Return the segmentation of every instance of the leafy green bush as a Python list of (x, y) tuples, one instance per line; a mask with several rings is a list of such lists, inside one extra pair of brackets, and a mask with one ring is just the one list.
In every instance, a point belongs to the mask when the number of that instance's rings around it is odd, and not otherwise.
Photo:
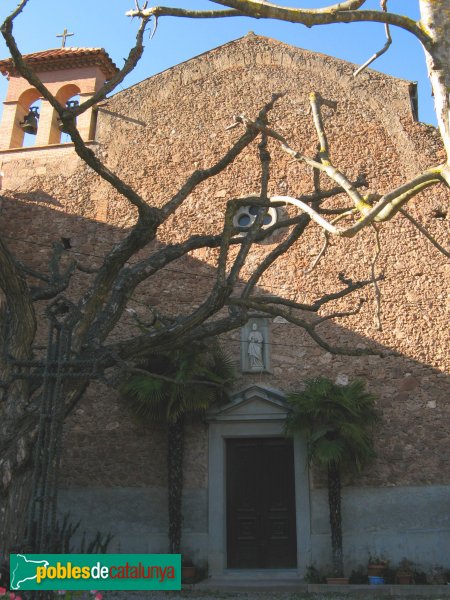
[(326, 583), (326, 578), (314, 565), (310, 565), (306, 567), (305, 580), (307, 583), (318, 584)]
[(367, 567), (360, 564), (356, 569), (352, 570), (352, 571), (349, 577), (349, 584), (368, 584), (368, 580)]

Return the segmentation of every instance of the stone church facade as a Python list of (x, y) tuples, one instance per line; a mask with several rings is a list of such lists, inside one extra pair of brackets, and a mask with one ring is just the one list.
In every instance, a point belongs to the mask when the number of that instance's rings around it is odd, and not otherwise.
[[(382, 421), (376, 432), (377, 461), (359, 477), (346, 482), (343, 494), (344, 557), (348, 567), (367, 562), (368, 553), (385, 555), (395, 562), (405, 557), (425, 567), (443, 563), (450, 554), (449, 356), (448, 349), (448, 269), (441, 254), (405, 219), (398, 216), (380, 230), (381, 252), (375, 268), (382, 272), (380, 328), (373, 287), (360, 291), (366, 302), (358, 315), (324, 322), (319, 331), (328, 344), (350, 348), (375, 348), (378, 356), (346, 356), (327, 352), (302, 330), (278, 318), (255, 318), (243, 329), (224, 336), (224, 342), (235, 357), (239, 375), (226, 405), (212, 409), (205, 419), (188, 423), (185, 461), (183, 550), (217, 577), (241, 566), (241, 550), (230, 542), (230, 495), (242, 456), (247, 456), (259, 494), (265, 497), (287, 484), (280, 502), (289, 504), (289, 515), (272, 522), (277, 537), (288, 539), (286, 555), (277, 566), (302, 577), (308, 564), (324, 565), (331, 563), (326, 492), (321, 474), (308, 470), (304, 439), (285, 442), (286, 394), (301, 389), (308, 377), (327, 376), (341, 384), (360, 376), (375, 395)], [(370, 190), (385, 191), (439, 160), (442, 150), (435, 129), (416, 121), (415, 87), (410, 83), (369, 70), (354, 79), (354, 65), (250, 34), (144, 81), (109, 98), (82, 122), (82, 136), (107, 165), (156, 204), (171, 196), (194, 168), (208, 167), (226, 150), (237, 134), (227, 128), (238, 113), (253, 118), (272, 93), (283, 92), (269, 120), (296, 148), (313, 157), (317, 140), (308, 106), (310, 91), (337, 103), (337, 110), (324, 113), (333, 161), (353, 180), (364, 174)], [(85, 530), (114, 533), (111, 549), (122, 552), (163, 552), (167, 551), (166, 444), (164, 428), (156, 426), (151, 431), (136, 426), (111, 390), (94, 382), (66, 425), (60, 500), (61, 511), (69, 510)], [(80, 161), (70, 144), (61, 144), (43, 100), (38, 145), (27, 148), (12, 134), (19, 96), (28, 90), (9, 90), (0, 134), (2, 183), (0, 230), (23, 262), (37, 268), (47, 257), (53, 239), (68, 238), (74, 253), (94, 267), (133, 222), (136, 215), (123, 200)], [(348, 241), (336, 239), (314, 270), (310, 268), (324, 240), (319, 227), (311, 229), (260, 281), (259, 290), (305, 303), (340, 287), (337, 272), (355, 280), (369, 278), (376, 245), (372, 229)], [(194, 233), (214, 233), (221, 225), (227, 200), (254, 193), (260, 188), (256, 147), (250, 147), (224, 173), (200, 186), (161, 229), (157, 244), (175, 243)], [(145, 302), (174, 314), (199, 304), (210, 282), (217, 257), (215, 250), (201, 249), (167, 269), (152, 286), (140, 285), (129, 305), (138, 312)], [(114, 68), (104, 55), (99, 59), (74, 48), (74, 56), (48, 70), (48, 81), (58, 83), (65, 94), (87, 97)], [(269, 193), (296, 196), (313, 191), (311, 174), (271, 144), (272, 168)], [(442, 187), (420, 194), (407, 208), (443, 245), (448, 228), (444, 210), (449, 192)], [(243, 272), (248, 277), (271, 248), (270, 241), (253, 250)], [(253, 340), (263, 368), (253, 368), (249, 344), (252, 330), (263, 336)], [(118, 339), (133, 328), (132, 318), (124, 317), (113, 333)], [(358, 301), (348, 296), (333, 307), (348, 312)], [(70, 288), (74, 298), (87, 282), (81, 274)], [(266, 553), (256, 567), (275, 566)], [(259, 517), (267, 529), (270, 517), (261, 507)]]

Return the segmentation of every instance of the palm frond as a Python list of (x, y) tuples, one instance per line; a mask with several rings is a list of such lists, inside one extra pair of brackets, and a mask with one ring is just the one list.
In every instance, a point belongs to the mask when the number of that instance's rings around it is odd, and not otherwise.
[(120, 391), (123, 398), (126, 398), (127, 406), (137, 417), (143, 421), (161, 421), (163, 418), (162, 406), (165, 398), (164, 389), (164, 385), (162, 381), (141, 375), (137, 375), (129, 379), (121, 386)]
[(345, 386), (338, 385), (327, 378), (307, 379), (305, 391), (288, 395), (288, 402), (291, 408), (286, 424), (286, 431), (289, 436), (301, 431), (307, 435), (309, 457), (311, 461), (324, 465), (331, 463), (339, 464), (345, 462), (358, 471), (375, 456), (373, 444), (373, 427), (379, 420), (375, 407), (375, 397), (365, 390), (365, 383), (358, 378)]
[[(132, 374), (119, 391), (129, 407), (137, 416), (174, 423), (179, 419), (187, 415), (204, 414), (212, 403), (223, 399), (225, 391), (235, 376), (233, 361), (230, 354), (226, 352), (216, 340), (211, 340), (194, 343), (188, 347), (156, 355), (150, 354), (139, 362), (139, 367), (149, 372), (148, 376)], [(166, 377), (166, 380), (158, 379), (158, 375)]]
[(327, 466), (332, 463), (339, 464), (344, 461), (346, 448), (344, 441), (339, 439), (333, 440), (329, 440), (322, 436), (316, 443), (309, 446), (308, 451), (311, 460), (316, 462), (324, 466)]

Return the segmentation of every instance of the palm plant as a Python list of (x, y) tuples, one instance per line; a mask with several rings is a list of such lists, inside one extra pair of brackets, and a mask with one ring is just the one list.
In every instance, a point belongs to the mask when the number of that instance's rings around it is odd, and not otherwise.
[(380, 419), (375, 411), (374, 396), (366, 391), (364, 381), (357, 379), (345, 386), (338, 385), (328, 379), (320, 377), (308, 380), (304, 392), (289, 394), (288, 401), (292, 410), (288, 416), (286, 426), (287, 433), (291, 435), (297, 432), (303, 432), (307, 437), (309, 462), (327, 469), (328, 497), (333, 567), (334, 576), (343, 577), (342, 521), (341, 510), (341, 474), (344, 469), (359, 472), (375, 455), (372, 436), (373, 425)]
[(149, 355), (121, 387), (121, 393), (131, 411), (143, 423), (162, 422), (167, 425), (168, 445), (168, 482), (169, 552), (180, 553), (182, 521), (183, 460), (184, 446), (184, 428), (186, 416), (203, 415), (214, 401), (220, 401), (225, 395), (225, 390), (234, 377), (234, 370), (231, 358), (215, 340), (207, 342), (195, 342), (187, 348), (178, 349), (157, 355)]

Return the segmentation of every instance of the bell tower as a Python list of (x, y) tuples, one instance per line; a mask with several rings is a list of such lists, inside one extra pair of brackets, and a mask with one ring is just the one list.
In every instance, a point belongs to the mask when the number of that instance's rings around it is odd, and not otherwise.
[[(118, 69), (104, 49), (98, 48), (87, 48), (64, 47), (28, 54), (23, 57), (27, 64), (35, 71), (46, 86), (61, 104), (72, 105), (77, 102), (81, 103), (92, 96), (106, 81), (112, 78)], [(60, 144), (62, 131), (56, 111), (17, 71), (11, 58), (0, 61), (0, 72), (8, 78), (9, 82), (0, 129), (0, 150), (16, 149), (22, 147), (25, 133), (36, 135), (35, 147), (41, 147)], [(81, 136), (86, 142), (95, 138), (95, 117), (92, 107), (77, 118), (77, 125)], [(40, 112), (33, 104), (40, 100)]]

